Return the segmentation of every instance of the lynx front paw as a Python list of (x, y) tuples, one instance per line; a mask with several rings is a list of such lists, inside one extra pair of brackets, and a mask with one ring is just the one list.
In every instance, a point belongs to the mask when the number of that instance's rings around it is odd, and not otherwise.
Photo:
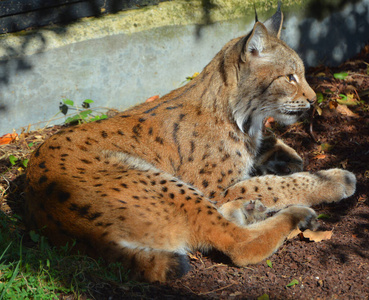
[[(303, 159), (299, 156), (295, 150), (285, 144), (282, 140), (271, 137), (266, 137), (268, 138), (264, 138), (261, 151), (262, 152), (257, 158), (255, 164), (255, 175), (265, 175), (269, 174), (282, 176), (291, 174), (303, 171)], [(267, 148), (267, 151), (262, 148)]]
[(340, 169), (328, 169), (330, 170), (320, 171), (315, 174), (322, 183), (327, 182), (326, 188), (324, 192), (324, 196), (330, 198), (328, 201), (332, 202), (340, 200), (351, 196), (354, 194), (356, 187), (356, 178), (354, 174), (348, 171)]
[(238, 200), (234, 200), (236, 201), (231, 201), (224, 204), (218, 209), (221, 214), (228, 220), (240, 226), (244, 226), (258, 222), (259, 222), (265, 219), (267, 214), (267, 208), (258, 200), (252, 201)]
[(296, 226), (302, 231), (307, 230), (305, 229), (315, 230), (318, 228), (317, 215), (314, 210), (308, 207), (304, 206), (302, 206), (294, 205), (280, 211), (278, 214), (285, 214), (289, 216), (291, 218), (292, 222), (292, 229), (296, 228)]

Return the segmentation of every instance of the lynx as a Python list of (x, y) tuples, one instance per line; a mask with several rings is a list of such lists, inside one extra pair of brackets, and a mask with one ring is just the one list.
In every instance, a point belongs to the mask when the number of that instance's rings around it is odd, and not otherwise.
[[(75, 240), (79, 249), (91, 255), (102, 257), (109, 261), (119, 261), (127, 268), (134, 279), (150, 281), (163, 281), (185, 274), (189, 268), (187, 253), (196, 249), (217, 249), (229, 256), (236, 266), (258, 263), (273, 254), (296, 226), (302, 229), (317, 227), (316, 214), (309, 206), (327, 202), (336, 202), (353, 194), (357, 182), (353, 174), (345, 170), (333, 169), (312, 173), (302, 172), (303, 161), (294, 150), (273, 136), (263, 136), (263, 121), (270, 116), (284, 125), (294, 123), (309, 109), (316, 96), (304, 77), (304, 66), (297, 54), (280, 39), (283, 15), (278, 7), (277, 13), (263, 23), (256, 21), (251, 32), (228, 42), (199, 75), (187, 84), (152, 102), (143, 103), (109, 119), (65, 129), (51, 137), (33, 152), (28, 168), (26, 209), (29, 225), (41, 229), (54, 245), (62, 245)], [(268, 212), (274, 212), (273, 216), (266, 218)]]

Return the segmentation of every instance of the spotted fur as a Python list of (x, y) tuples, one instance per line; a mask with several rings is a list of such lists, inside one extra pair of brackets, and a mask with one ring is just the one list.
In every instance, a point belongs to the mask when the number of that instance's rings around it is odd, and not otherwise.
[[(264, 117), (271, 116), (285, 124), (295, 122), (310, 106), (316, 95), (305, 81), (303, 64), (295, 52), (279, 39), (283, 16), (279, 9), (275, 15), (264, 23), (256, 22), (252, 31), (248, 35), (229, 41), (198, 76), (186, 85), (155, 101), (139, 105), (112, 118), (63, 130), (46, 141), (32, 154), (27, 173), (27, 216), (29, 223), (43, 231), (55, 245), (62, 245), (75, 239), (79, 250), (113, 261), (120, 261), (129, 269), (133, 278), (151, 281), (162, 281), (184, 274), (188, 270), (187, 251), (215, 248), (225, 253), (239, 266), (260, 262), (277, 250), (291, 230), (298, 226), (305, 228), (315, 227), (315, 212), (307, 206), (325, 202), (338, 201), (353, 194), (355, 190), (355, 177), (352, 173), (337, 169), (318, 172), (314, 174), (302, 172), (302, 161), (295, 151), (279, 141), (261, 136)], [(265, 211), (281, 210), (272, 217), (265, 219)], [(262, 176), (250, 176), (254, 171)]]

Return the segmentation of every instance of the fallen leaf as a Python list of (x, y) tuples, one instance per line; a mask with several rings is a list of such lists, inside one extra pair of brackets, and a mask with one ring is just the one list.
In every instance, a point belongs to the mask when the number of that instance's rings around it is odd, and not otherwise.
[(297, 228), (296, 227), (287, 237), (287, 239), (291, 239), (300, 234), (303, 238), (306, 238), (313, 242), (319, 242), (323, 240), (326, 240), (331, 239), (333, 232), (334, 231), (312, 231), (308, 229), (303, 232), (301, 232), (301, 230)]
[(328, 151), (332, 150), (333, 146), (328, 143), (322, 143), (320, 146), (320, 150), (323, 151), (327, 152)]
[(6, 134), (0, 137), (0, 145), (10, 144), (12, 142), (18, 137), (18, 134), (16, 133), (12, 133), (14, 134)]
[(326, 240), (331, 239), (333, 232), (334, 231), (312, 231), (308, 229), (303, 232), (302, 233), (304, 237), (309, 239), (310, 241), (319, 242), (323, 240)]
[(265, 127), (267, 128), (271, 128), (273, 123), (275, 122), (275, 119), (272, 117), (270, 117), (266, 119), (265, 123)]
[(145, 102), (151, 102), (156, 100), (160, 98), (160, 96), (159, 95), (155, 95), (151, 97), (146, 100)]
[(189, 255), (190, 259), (197, 260), (199, 259), (194, 255), (192, 253), (188, 253), (188, 257)]
[(350, 117), (359, 118), (359, 115), (355, 113), (352, 112), (347, 106), (348, 105), (344, 105), (338, 104), (336, 108), (337, 112), (341, 113), (343, 115)]
[(348, 168), (347, 167), (348, 161), (348, 159), (344, 159), (346, 160), (340, 162), (341, 167), (344, 169)]
[(229, 294), (230, 297), (234, 297), (242, 295), (242, 292), (239, 291)]
[(291, 239), (295, 237), (296, 236), (302, 232), (297, 228), (293, 230), (290, 232), (290, 233), (287, 237), (287, 239)]
[(318, 106), (317, 105), (316, 110), (319, 116), (323, 115), (322, 114), (322, 109)]
[(326, 157), (326, 155), (324, 154), (318, 154), (320, 155), (316, 155), (316, 156), (312, 158), (315, 159), (319, 159), (317, 160), (321, 159), (325, 159)]
[(329, 108), (331, 109), (335, 109), (337, 106), (338, 105), (337, 102), (333, 101), (329, 101)]

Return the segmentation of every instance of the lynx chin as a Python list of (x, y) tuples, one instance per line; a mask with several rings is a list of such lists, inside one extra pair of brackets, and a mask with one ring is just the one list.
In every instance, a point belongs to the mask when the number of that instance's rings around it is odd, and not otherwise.
[[(57, 246), (76, 240), (78, 249), (90, 255), (103, 257), (109, 261), (119, 261), (127, 268), (134, 279), (150, 281), (162, 281), (185, 274), (189, 268), (187, 253), (194, 250), (215, 248), (229, 256), (237, 266), (258, 263), (274, 253), (292, 230), (298, 226), (303, 229), (317, 227), (316, 214), (309, 206), (326, 202), (336, 202), (355, 193), (356, 178), (352, 173), (338, 168), (311, 173), (302, 172), (303, 161), (294, 150), (273, 136), (263, 136), (263, 120), (270, 116), (284, 124), (296, 122), (309, 108), (316, 95), (305, 80), (303, 63), (296, 53), (280, 39), (283, 17), (279, 7), (277, 12), (264, 23), (256, 21), (251, 32), (228, 42), (195, 79), (155, 101), (141, 104), (109, 119), (67, 128), (48, 139), (32, 154), (27, 172), (27, 196), (26, 205), (27, 221), (31, 228), (38, 228)], [(278, 211), (271, 217), (265, 218), (268, 211)]]

